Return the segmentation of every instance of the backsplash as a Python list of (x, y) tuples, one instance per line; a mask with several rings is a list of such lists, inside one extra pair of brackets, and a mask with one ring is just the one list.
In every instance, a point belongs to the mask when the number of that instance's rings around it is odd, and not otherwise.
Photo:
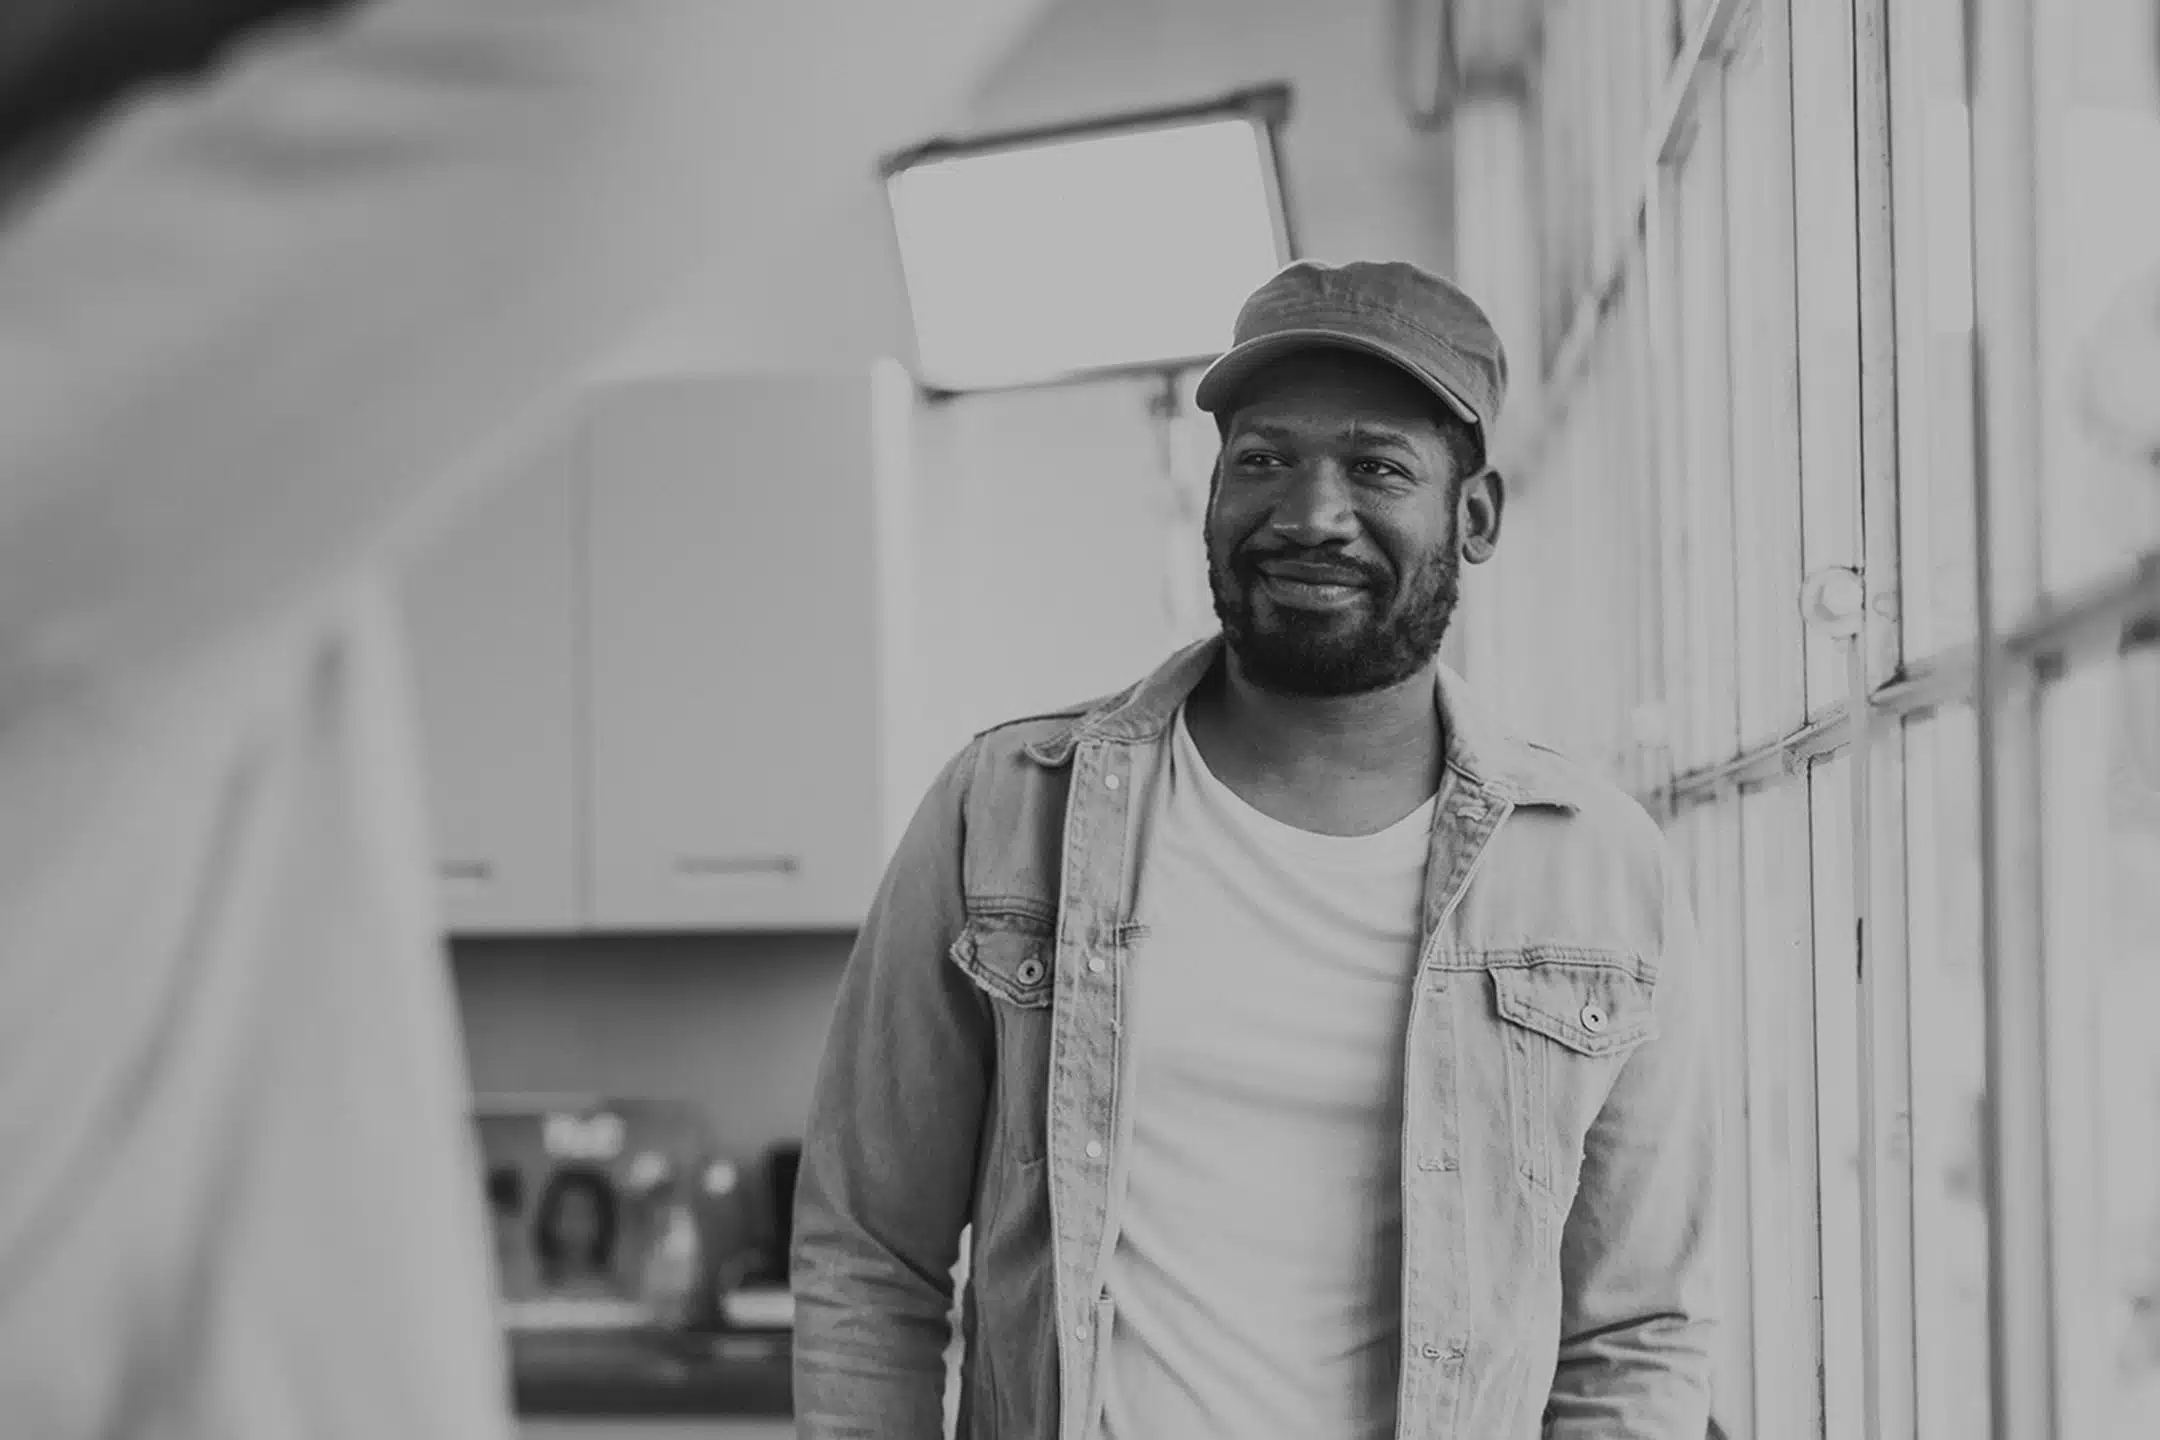
[(853, 938), (851, 933), (462, 939), (452, 943), (452, 960), (473, 1086), (480, 1091), (563, 1090), (682, 1098), (707, 1110), (726, 1149), (749, 1158), (776, 1140), (800, 1139), (837, 987)]

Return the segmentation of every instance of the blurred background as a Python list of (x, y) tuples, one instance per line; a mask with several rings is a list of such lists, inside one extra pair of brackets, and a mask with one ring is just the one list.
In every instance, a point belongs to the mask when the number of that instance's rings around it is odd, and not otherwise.
[(741, 222), (707, 279), (552, 421), (406, 577), (442, 891), (530, 1436), (786, 1435), (785, 1213), (834, 987), (884, 859), (934, 768), (981, 726), (1120, 687), (1211, 626), (1198, 533), (1215, 435), (1188, 395), (1246, 292), (1289, 258), (1403, 257), (1452, 276), (1486, 304), (1510, 345), (1515, 377), (1498, 452), (1512, 495), (1500, 558), (1473, 573), (1446, 657), (1521, 728), (1608, 771), (1664, 819), (1685, 849), (1720, 988), (1733, 1195), (1718, 1426), (1736, 1437), (2149, 1437), (2160, 1404), (2160, 514), (2160, 21), (2148, 0), (916, 0), (870, 22), (845, 0), (739, 4), (740, 42), (712, 63), (745, 123), (711, 139), (695, 182), (737, 197)]

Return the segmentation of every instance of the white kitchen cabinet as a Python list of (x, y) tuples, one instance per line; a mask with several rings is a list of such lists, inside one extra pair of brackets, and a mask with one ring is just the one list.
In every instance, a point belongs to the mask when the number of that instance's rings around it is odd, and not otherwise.
[(409, 571), (406, 597), (448, 924), (457, 933), (845, 928), (860, 922), (888, 854), (931, 771), (910, 727), (921, 723), (905, 561), (913, 390), (896, 366), (847, 375), (703, 375), (620, 380), (592, 387), (510, 478), (429, 546)]
[(616, 384), (593, 394), (585, 418), (589, 524), (590, 926), (603, 930), (791, 929), (853, 926), (861, 920), (890, 847), (905, 739), (895, 698), (906, 677), (902, 519), (912, 394), (892, 369), (853, 375), (668, 377)]
[(535, 439), (509, 473), (424, 547), (407, 571), (404, 595), (443, 902), (449, 928), (463, 933), (564, 931), (578, 924), (580, 877), (577, 713), (584, 685), (575, 637), (579, 478), (574, 433), (567, 424)]

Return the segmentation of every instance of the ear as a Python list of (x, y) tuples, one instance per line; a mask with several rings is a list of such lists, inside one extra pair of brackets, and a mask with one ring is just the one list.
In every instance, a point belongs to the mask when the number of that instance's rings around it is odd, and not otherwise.
[(1456, 518), (1461, 555), (1468, 564), (1483, 564), (1493, 556), (1499, 540), (1505, 501), (1505, 480), (1498, 471), (1487, 469), (1471, 476), (1463, 483), (1458, 501)]

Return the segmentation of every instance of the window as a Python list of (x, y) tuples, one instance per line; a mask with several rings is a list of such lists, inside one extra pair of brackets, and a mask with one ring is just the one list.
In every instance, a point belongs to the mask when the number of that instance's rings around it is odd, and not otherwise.
[(1666, 189), (1671, 209), (1671, 247), (1665, 259), (1673, 341), (1671, 403), (1677, 417), (1677, 446), (1672, 473), (1681, 490), (1675, 501), (1681, 593), (1674, 598), (1684, 626), (1675, 659), (1680, 703), (1677, 719), (1676, 763), (1686, 771), (1731, 755), (1737, 742), (1738, 704), (1735, 668), (1731, 424), (1726, 218), (1725, 134), (1721, 109), (1713, 106), (1696, 117), (1694, 134), (1679, 155)]
[[(1780, 1334), (1774, 1305), (1763, 1318), (1768, 1332), (1758, 1335), (1757, 1277), (1776, 1273), (1781, 1234), (1795, 1244), (1804, 1232), (1788, 1218), (1793, 1187), (1779, 1180), (1776, 1149), (1761, 1124), (1760, 1092), (1746, 1084), (1728, 1083), (1720, 1087), (1722, 1134), (1728, 1159), (1725, 1182), (1729, 1216), (1722, 1229), (1723, 1325), (1713, 1404), (1730, 1437), (1755, 1434), (1751, 1420), (1760, 1402), (1774, 1407), (1788, 1373), (1757, 1377), (1754, 1357)], [(1728, 957), (1742, 953), (1742, 918), (1735, 903), (1741, 889), (1739, 815), (1732, 806), (1696, 808), (1676, 818), (1672, 833), (1691, 869), (1691, 895), (1699, 941), (1707, 956)], [(1769, 1060), (1757, 1052), (1752, 1039), (1772, 1025), (1779, 999), (1759, 985), (1750, 988), (1743, 967), (1721, 963), (1712, 969), (1722, 1074), (1729, 1078), (1749, 1076), (1751, 1064)]]
[[(1724, 215), (1731, 455), (1721, 468), (1732, 492), (1733, 538), (1727, 549), (1747, 562), (1736, 567), (1734, 676), (1738, 705), (1738, 742), (1743, 748), (1774, 741), (1803, 722), (1806, 710), (1800, 594), (1803, 555), (1793, 149), (1788, 48), (1777, 27), (1752, 20), (1736, 39), (1715, 94), (1704, 105), (1722, 111), (1724, 177), (1718, 195)], [(1687, 276), (1690, 289), (1711, 290), (1707, 274)]]
[(2140, 1029), (2160, 998), (2160, 615), (2136, 598), (2160, 590), (2160, 8), (2143, 0), (2036, 1), (2031, 106), (2037, 353), (2033, 384), (2041, 398), (2038, 439), (2046, 490), (2027, 517), (2040, 538), (2038, 587), (2048, 599), (2040, 618), (2087, 614), (2040, 677), (2036, 842), (2044, 864), (2038, 936), (2048, 964), (2048, 1142), (2061, 1213), (2053, 1217), (2060, 1267), (2053, 1294), (2063, 1432), (2125, 1439), (2148, 1432), (2160, 1400), (2160, 1054)]
[(918, 378), (931, 390), (952, 392), (1039, 383), (1116, 370), (1176, 370), (1217, 353), (1243, 299), (1288, 260), (1292, 248), (1276, 159), (1275, 131), (1287, 114), (1287, 91), (1278, 86), (1196, 109), (1147, 114), (1042, 132), (925, 145), (887, 161), (887, 185), (916, 334)]
[(1819, 1194), (1837, 1179), (1825, 1176), (1816, 1137), (1823, 1107), (1816, 1090), (1823, 1042), (1811, 956), (1816, 946), (1809, 885), (1791, 883), (1812, 873), (1808, 787), (1804, 775), (1737, 795), (1705, 809), (1737, 811), (1739, 864), (1737, 889), (1726, 902), (1739, 910), (1741, 944), (1717, 958), (1739, 968), (1748, 998), (1747, 1066), (1736, 1079), (1745, 1091), (1749, 1134), (1751, 1273), (1754, 1349), (1749, 1359), (1756, 1385), (1755, 1414), (1723, 1417), (1735, 1438), (1820, 1432), (1825, 1397), (1819, 1379), (1826, 1356), (1825, 1282)]
[(2036, 27), (2037, 262), (2043, 447), (2052, 483), (2043, 512), (2042, 583), (2053, 592), (2072, 590), (2134, 564), (2140, 552), (2160, 543), (2160, 109), (2155, 93), (2160, 21), (2152, 0), (2078, 0), (2044, 7), (2047, 22)]
[(1955, 1440), (1988, 1434), (1988, 1344), (1988, 1231), (1982, 1160), (1986, 1082), (1977, 796), (1973, 780), (1979, 766), (1976, 717), (1968, 706), (1910, 718), (1904, 725), (1905, 851), (1907, 898), (1906, 966), (1911, 999), (1912, 1229), (1925, 1240), (1913, 1253), (1915, 1308), (1928, 1320), (1915, 1333), (1918, 1440)]
[(1908, 281), (1897, 286), (1897, 377), (1903, 656), (1911, 662), (1939, 655), (1973, 639), (1977, 625), (1973, 566), (1974, 384), (1973, 211), (1970, 107), (1967, 100), (1963, 0), (1910, 0), (1890, 8), (1893, 221), (1896, 273)]
[[(2160, 1412), (2160, 862), (2160, 7), (2149, 0), (1611, 0), (1556, 0), (1524, 116), (1545, 213), (1514, 237), (1490, 208), (1463, 213), (1478, 256), (1536, 244), (1545, 261), (1535, 314), (1497, 317), (1545, 339), (1539, 413), (1550, 431), (1522, 448), (1495, 604), (1474, 590), (1464, 612), (1475, 684), (1504, 691), (1511, 714), (1637, 790), (1685, 860), (1723, 1026), (1723, 1120), (1733, 1162), (1726, 1236), (1728, 1307), (1714, 1413), (1732, 1439), (2131, 1440)], [(1809, 625), (1798, 604), (1804, 576), (1858, 570), (1857, 612)]]
[(2066, 1378), (2079, 1433), (2125, 1440), (2148, 1431), (2160, 1400), (2160, 1052), (2148, 1034), (2153, 1015), (2160, 1014), (2160, 655), (2149, 649), (2114, 659), (2098, 659), (2048, 687), (2042, 710), (2048, 953), (2079, 956), (2083, 964), (2063, 968), (2054, 990), (2064, 1047), (2056, 1085), (2065, 1134), (2059, 1142), (2067, 1181), (2062, 1231), (2073, 1243), (2066, 1276), (2078, 1373)]

